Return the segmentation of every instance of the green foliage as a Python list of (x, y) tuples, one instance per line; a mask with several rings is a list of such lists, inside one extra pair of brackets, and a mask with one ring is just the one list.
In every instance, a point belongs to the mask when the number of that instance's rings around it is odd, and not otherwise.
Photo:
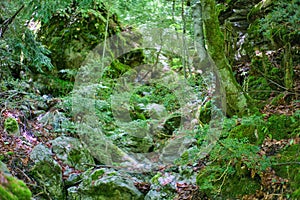
[(272, 89), (268, 83), (267, 79), (263, 77), (250, 76), (247, 81), (248, 83), (248, 90), (251, 95), (251, 97), (256, 99), (259, 100), (265, 100), (269, 98), (272, 91)]
[(283, 47), (287, 43), (294, 43), (299, 40), (300, 34), (300, 26), (298, 22), (299, 21), (300, 11), (299, 12), (300, 0), (294, 0), (290, 1), (284, 0), (286, 1), (275, 1), (271, 11), (266, 15), (263, 18), (259, 19), (251, 25), (250, 33), (253, 34), (254, 38), (258, 38), (262, 36), (269, 41), (276, 47)]
[[(197, 179), (197, 183), (199, 186), (200, 192), (205, 194), (212, 198), (220, 197), (223, 198), (236, 198), (241, 195), (254, 193), (260, 187), (258, 180), (253, 176), (263, 171), (271, 165), (268, 159), (257, 154), (259, 150), (259, 147), (246, 143), (248, 142), (235, 139), (231, 139), (229, 138), (218, 141), (218, 142), (211, 152), (209, 158), (210, 165), (206, 166), (198, 175)], [(242, 186), (237, 189), (236, 185)]]
[(271, 135), (270, 136), (274, 139), (278, 139), (276, 140), (291, 138), (297, 136), (297, 134), (299, 134), (300, 121), (300, 117), (296, 113), (294, 116), (278, 115), (273, 115), (268, 119), (268, 123), (267, 126), (268, 130)]
[[(156, 25), (168, 27), (175, 24), (179, 22), (179, 21), (174, 22), (172, 19), (172, 3), (169, 1), (162, 1), (132, 0), (128, 1), (124, 0), (120, 0), (114, 5), (115, 9), (124, 21), (125, 23), (132, 24), (140, 25), (145, 24), (152, 25)], [(175, 12), (176, 16), (180, 15), (180, 4), (175, 4), (176, 8), (175, 7)], [(144, 14), (147, 13), (147, 15)]]
[[(0, 38), (0, 55), (1, 61), (0, 66), (5, 70), (0, 69), (0, 74), (10, 72), (12, 76), (19, 77), (19, 73), (21, 70), (28, 71), (32, 70), (35, 71), (42, 71), (45, 69), (52, 69), (53, 67), (50, 60), (48, 56), (49, 52), (41, 43), (37, 42), (34, 34), (29, 26), (30, 14), (27, 14), (27, 8), (24, 8), (17, 16), (8, 27), (7, 31), (4, 33), (3, 38)], [(16, 1), (8, 1), (0, 4), (1, 13), (3, 12), (2, 18), (7, 19), (13, 16), (23, 3)], [(4, 24), (0, 24), (0, 27), (4, 27)]]
[(108, 78), (115, 79), (119, 78), (122, 75), (127, 72), (131, 69), (131, 66), (125, 64), (120, 62), (121, 61), (114, 61), (110, 66), (106, 68), (104, 73), (103, 76)]
[(140, 108), (140, 111), (146, 111), (146, 108), (147, 104), (152, 103), (156, 103), (162, 105), (166, 108), (167, 111), (172, 112), (178, 109), (179, 109), (179, 102), (176, 96), (166, 87), (160, 84), (151, 84), (147, 85), (147, 84), (136, 89), (130, 100), (134, 108)]
[(273, 167), (278, 175), (281, 177), (286, 178), (289, 180), (289, 189), (292, 194), (293, 199), (298, 199), (300, 196), (299, 188), (300, 182), (300, 176), (299, 172), (300, 168), (299, 162), (300, 164), (300, 151), (299, 153), (300, 145), (298, 144), (294, 144), (285, 149), (284, 149), (277, 155), (272, 157), (273, 165)]
[(243, 118), (239, 120), (241, 124), (233, 128), (229, 133), (229, 137), (232, 138), (242, 139), (246, 139), (252, 144), (261, 144), (265, 138), (265, 135), (268, 133), (267, 124), (264, 120), (262, 115), (260, 116), (252, 115), (254, 116), (244, 117)]
[(300, 27), (299, 22), (300, 10), (299, 12), (300, 0), (293, 0), (291, 1), (277, 1), (274, 7), (270, 13), (266, 16), (260, 20), (260, 31), (265, 37), (274, 42), (281, 45), (285, 45), (286, 42), (290, 42), (298, 40), (300, 36)]
[(27, 0), (25, 1), (27, 6), (28, 12), (32, 14), (32, 11), (35, 11), (34, 16), (35, 20), (39, 20), (44, 23), (48, 23), (54, 15), (58, 13), (61, 15), (69, 15), (69, 13), (72, 9), (72, 6), (76, 6), (80, 10), (86, 11), (91, 8), (95, 8), (98, 5), (102, 4), (105, 1), (101, 0), (81, 0), (83, 1), (75, 0), (76, 1), (70, 0), (63, 0), (49, 1), (47, 2), (39, 0)]
[[(40, 80), (35, 75), (45, 71), (48, 74), (43, 74), (49, 81), (39, 82), (47, 87), (38, 88), (44, 93), (53, 92), (53, 95), (61, 95), (69, 92), (75, 77), (77, 70), (88, 53), (97, 44), (104, 39), (107, 23), (110, 27), (108, 29), (109, 34), (116, 34), (120, 29), (118, 22), (117, 16), (112, 13), (102, 0), (66, 1), (52, 1), (46, 2), (38, 0), (26, 0), (25, 2), (17, 1), (0, 2), (1, 18), (0, 23), (12, 16), (24, 3), (25, 6), (9, 26), (8, 30), (0, 40), (0, 49), (1, 67), (0, 74), (1, 78), (7, 78), (12, 76), (18, 78), (22, 76), (19, 72), (34, 75), (26, 78), (33, 78), (35, 82)], [(47, 76), (50, 74), (56, 77)], [(35, 33), (38, 32), (38, 37)], [(109, 22), (106, 22), (108, 18)]]
[(36, 87), (41, 91), (46, 94), (50, 94), (54, 96), (63, 96), (69, 93), (73, 88), (73, 82), (70, 80), (66, 80), (58, 77), (54, 75), (46, 74), (41, 74), (35, 77), (37, 77), (37, 83), (35, 83)]

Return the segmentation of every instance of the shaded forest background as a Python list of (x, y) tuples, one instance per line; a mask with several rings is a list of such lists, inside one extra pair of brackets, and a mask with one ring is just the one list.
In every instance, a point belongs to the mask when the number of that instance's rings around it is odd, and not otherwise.
[[(181, 75), (198, 95), (197, 102), (194, 119), (190, 119), (194, 127), (191, 132), (192, 141), (190, 145), (171, 166), (165, 166), (154, 170), (134, 186), (146, 196), (152, 191), (161, 191), (157, 198), (162, 199), (295, 199), (300, 198), (300, 150), (299, 146), (300, 120), (300, 22), (300, 0), (285, 1), (269, 0), (205, 0), (201, 1), (177, 0), (148, 1), (144, 0), (117, 1), (113, 2), (98, 0), (68, 0), (43, 2), (38, 0), (12, 1), (8, 0), (0, 2), (0, 126), (0, 137), (1, 162), (6, 164), (12, 176), (24, 181), (19, 184), (28, 200), (32, 196), (37, 199), (51, 199), (51, 189), (40, 185), (39, 179), (33, 172), (34, 164), (29, 155), (38, 144), (48, 145), (50, 141), (62, 136), (82, 139), (77, 122), (82, 119), (81, 112), (74, 110), (72, 99), (74, 85), (82, 67), (88, 67), (84, 61), (97, 46), (116, 34), (124, 44), (124, 48), (131, 45), (142, 46), (141, 30), (155, 28), (173, 31), (179, 35), (193, 40), (192, 45), (187, 46), (184, 39), (182, 49), (184, 58), (154, 49), (137, 49), (112, 60), (95, 84), (95, 94), (97, 121), (101, 126), (101, 132), (128, 155), (132, 152), (147, 153), (158, 151), (174, 139), (181, 126), (182, 113), (178, 114), (180, 102), (174, 93), (162, 85), (146, 83), (134, 92), (127, 106), (133, 123), (125, 127), (119, 127), (115, 121), (111, 103), (118, 78), (127, 72), (142, 65), (152, 66), (151, 72), (139, 74), (141, 70), (135, 72), (146, 82), (148, 76), (154, 76), (157, 69), (165, 66), (169, 71)], [(213, 92), (202, 73), (212, 62), (219, 72), (220, 84), (224, 87), (226, 110), (214, 106)], [(125, 134), (129, 127), (138, 128), (154, 123), (156, 114), (164, 122), (159, 122), (162, 128), (156, 128), (151, 136), (145, 135), (145, 140), (141, 141)], [(222, 127), (219, 139), (211, 151), (203, 156), (200, 148), (207, 143), (206, 138), (213, 124)], [(9, 185), (14, 181), (1, 171), (0, 178), (0, 195), (7, 195), (6, 199), (23, 199)], [(100, 154), (94, 149), (89, 148), (95, 162), (94, 167), (105, 166), (104, 158), (95, 154)], [(58, 198), (67, 199), (70, 186), (64, 185), (69, 177), (62, 177), (62, 195)], [(214, 121), (212, 115), (216, 112), (226, 113), (222, 121)], [(179, 174), (181, 182), (168, 182), (171, 173)], [(153, 110), (150, 105), (164, 106), (165, 111), (160, 111), (157, 107)], [(72, 173), (81, 175), (83, 171), (71, 168)], [(66, 172), (66, 166), (61, 164), (61, 173)], [(126, 43), (126, 39), (136, 42), (134, 44)], [(193, 57), (194, 63), (189, 62), (188, 57)], [(112, 43), (107, 49), (114, 48)], [(93, 142), (88, 140), (81, 143)]]

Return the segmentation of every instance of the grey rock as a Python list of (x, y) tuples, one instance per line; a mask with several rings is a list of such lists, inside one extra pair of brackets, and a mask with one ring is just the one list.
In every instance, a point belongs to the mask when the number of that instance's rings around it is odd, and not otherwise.
[(38, 144), (32, 151), (30, 155), (31, 160), (35, 163), (31, 169), (30, 168), (30, 173), (35, 180), (41, 188), (45, 188), (45, 191), (54, 199), (65, 199), (66, 195), (64, 191), (64, 185), (62, 175), (62, 169), (60, 165), (52, 158), (52, 154), (50, 150), (42, 144)]
[(146, 195), (144, 199), (145, 200), (160, 200), (165, 199), (163, 200), (172, 199), (174, 198), (170, 196), (171, 195), (163, 191), (158, 191), (154, 189), (153, 189), (149, 191)]
[(79, 140), (75, 138), (69, 137), (61, 136), (52, 141), (52, 151), (61, 161), (69, 166), (73, 167), (76, 169), (80, 170), (84, 170), (88, 169), (91, 165), (95, 164), (93, 158), (89, 153), (87, 149), (83, 147), (83, 146)]
[(165, 107), (162, 105), (154, 103), (153, 103), (146, 105), (146, 110), (148, 111), (151, 118), (154, 119), (160, 119), (165, 118), (168, 114), (168, 113)]
[(4, 173), (4, 174), (8, 176), (12, 176), (9, 170), (6, 165), (5, 163), (4, 165), (4, 163), (0, 161), (0, 171)]
[(143, 195), (134, 185), (133, 181), (127, 177), (113, 170), (107, 169), (97, 169), (95, 170), (89, 170), (84, 173), (82, 181), (78, 186), (68, 188), (68, 200), (77, 200), (81, 199), (90, 200), (117, 200), (121, 199), (124, 200), (139, 200), (143, 199)]

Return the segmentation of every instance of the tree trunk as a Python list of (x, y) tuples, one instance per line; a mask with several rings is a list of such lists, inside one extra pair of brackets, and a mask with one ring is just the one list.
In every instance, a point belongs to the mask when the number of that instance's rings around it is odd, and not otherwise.
[[(250, 98), (243, 92), (241, 87), (234, 78), (232, 70), (225, 55), (225, 43), (223, 35), (221, 31), (215, 6), (215, 0), (202, 0), (201, 2), (197, 1), (193, 6), (193, 17), (194, 23), (195, 31), (195, 35), (196, 47), (201, 60), (203, 55), (203, 50), (207, 51), (207, 52), (214, 62), (220, 75), (221, 83), (225, 90), (226, 95), (227, 111), (227, 115), (231, 116), (236, 114), (237, 115), (241, 115), (245, 113), (250, 107)], [(202, 25), (202, 31), (201, 28), (199, 25)]]

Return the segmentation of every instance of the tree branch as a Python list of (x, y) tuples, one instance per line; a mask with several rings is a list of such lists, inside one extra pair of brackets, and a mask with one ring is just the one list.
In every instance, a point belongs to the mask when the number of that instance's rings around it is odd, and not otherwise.
[(13, 16), (7, 19), (1, 24), (0, 31), (0, 38), (3, 38), (4, 33), (7, 31), (8, 27), (13, 21), (15, 18), (20, 12), (24, 7), (24, 5), (22, 5), (16, 12)]

